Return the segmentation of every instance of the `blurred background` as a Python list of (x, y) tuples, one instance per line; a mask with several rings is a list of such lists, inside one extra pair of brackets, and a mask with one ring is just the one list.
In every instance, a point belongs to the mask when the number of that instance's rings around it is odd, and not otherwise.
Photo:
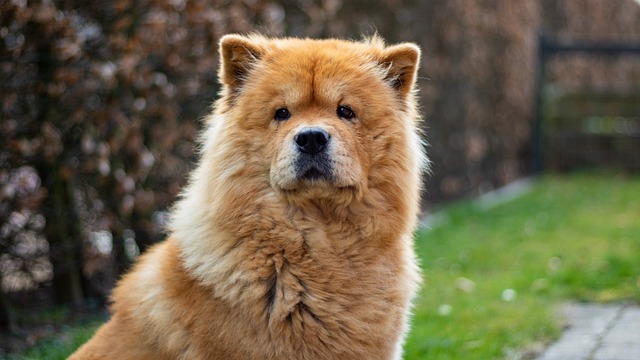
[(376, 1), (354, 0), (243, 0), (140, 0), (87, 1), (73, 0), (8, 0), (0, 2), (0, 347), (1, 353), (22, 351), (52, 329), (29, 319), (29, 314), (58, 305), (67, 309), (59, 317), (72, 320), (102, 308), (115, 280), (145, 248), (163, 238), (167, 212), (195, 163), (195, 140), (217, 91), (218, 41), (223, 34), (258, 32), (273, 36), (332, 37), (357, 39), (377, 32), (389, 42), (413, 41), (423, 49), (419, 86), (428, 153), (433, 163), (423, 199), (425, 213), (448, 202), (480, 195), (541, 172), (607, 168), (616, 172), (637, 173), (640, 168), (640, 4), (633, 0), (398, 0)]

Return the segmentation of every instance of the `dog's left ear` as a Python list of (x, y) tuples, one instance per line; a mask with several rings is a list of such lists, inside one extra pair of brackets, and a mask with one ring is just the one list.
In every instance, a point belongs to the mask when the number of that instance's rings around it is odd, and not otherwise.
[(416, 80), (420, 57), (420, 50), (417, 45), (410, 43), (401, 43), (384, 49), (381, 61), (382, 65), (388, 69), (386, 79), (393, 88), (397, 90), (403, 99), (412, 91)]
[(264, 53), (264, 49), (256, 42), (249, 38), (238, 35), (224, 35), (220, 41), (220, 62), (219, 77), (223, 85), (227, 86), (233, 94), (239, 89), (246, 79), (249, 71), (260, 59)]

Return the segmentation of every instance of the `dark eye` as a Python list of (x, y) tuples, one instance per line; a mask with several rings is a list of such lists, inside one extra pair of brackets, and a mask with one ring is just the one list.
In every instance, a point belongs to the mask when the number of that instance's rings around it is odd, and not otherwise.
[(352, 109), (347, 106), (339, 106), (337, 109), (337, 115), (341, 118), (349, 120), (355, 118), (355, 114)]
[(290, 118), (291, 114), (288, 109), (284, 108), (281, 108), (277, 109), (274, 116), (275, 120), (282, 121), (286, 120)]

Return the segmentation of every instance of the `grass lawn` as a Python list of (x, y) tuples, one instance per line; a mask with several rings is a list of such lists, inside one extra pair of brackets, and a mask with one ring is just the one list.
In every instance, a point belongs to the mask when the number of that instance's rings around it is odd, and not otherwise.
[(40, 341), (37, 345), (26, 352), (22, 354), (8, 358), (14, 360), (33, 360), (37, 359), (48, 360), (65, 360), (74, 351), (88, 340), (102, 323), (101, 321), (94, 321), (89, 323), (72, 327), (67, 331), (63, 333), (60, 337), (52, 338)]
[[(417, 301), (412, 329), (406, 345), (406, 359), (520, 359), (531, 345), (550, 341), (560, 334), (562, 321), (557, 315), (558, 305), (567, 300), (603, 302), (622, 301), (640, 302), (640, 178), (582, 174), (567, 176), (546, 176), (538, 180), (528, 192), (513, 200), (488, 208), (479, 202), (464, 202), (448, 206), (438, 212), (438, 222), (417, 234), (417, 248), (425, 275), (425, 283)], [(75, 329), (62, 338), (45, 342), (26, 354), (27, 359), (62, 359), (92, 334), (97, 325)]]
[(406, 347), (406, 359), (521, 359), (531, 345), (552, 340), (560, 334), (562, 323), (557, 312), (560, 303), (568, 300), (602, 302), (625, 301), (640, 302), (640, 178), (581, 174), (568, 176), (546, 176), (538, 180), (527, 193), (511, 201), (489, 208), (478, 202), (465, 202), (449, 206), (438, 212), (439, 221), (428, 230), (419, 231), (417, 238), (417, 247), (424, 271), (425, 282), (416, 306), (412, 331)]

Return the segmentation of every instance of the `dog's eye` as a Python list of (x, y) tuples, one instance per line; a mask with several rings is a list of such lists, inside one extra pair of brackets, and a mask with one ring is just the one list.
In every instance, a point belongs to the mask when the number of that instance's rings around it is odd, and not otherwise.
[(339, 106), (337, 109), (337, 115), (341, 118), (349, 120), (355, 118), (355, 114), (352, 109), (347, 106)]
[(274, 116), (275, 120), (282, 121), (286, 120), (290, 118), (291, 114), (288, 109), (284, 108), (281, 108), (277, 109)]

